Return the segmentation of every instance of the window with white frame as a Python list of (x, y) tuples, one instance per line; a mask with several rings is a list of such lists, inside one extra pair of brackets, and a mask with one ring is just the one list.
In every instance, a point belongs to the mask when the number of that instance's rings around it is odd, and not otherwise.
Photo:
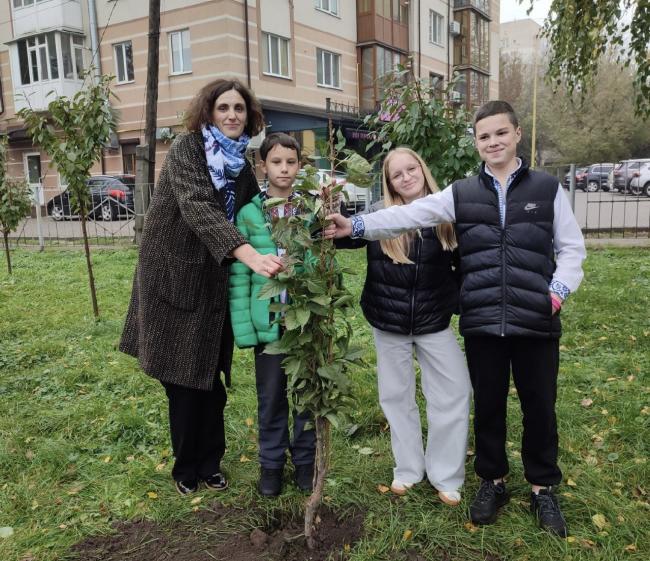
[(130, 41), (120, 43), (116, 44), (115, 43), (114, 48), (116, 69), (117, 83), (124, 83), (134, 81), (132, 42)]
[(439, 45), (444, 45), (444, 17), (440, 14), (430, 9), (429, 20), (429, 42)]
[(190, 39), (189, 28), (183, 30), (175, 31), (169, 33), (169, 41), (171, 57), (171, 74), (187, 73), (192, 71)]
[(13, 0), (13, 4), (14, 8), (18, 8), (30, 6), (34, 5), (35, 3), (39, 3), (46, 0)]
[(317, 48), (317, 84), (321, 86), (339, 88), (341, 87), (340, 72), (340, 55)]
[(68, 33), (61, 33), (61, 42), (63, 61), (63, 78), (80, 80), (84, 71), (83, 50), (83, 38), (79, 36)]
[(44, 34), (36, 35), (17, 42), (21, 84), (23, 85), (41, 82), (59, 78), (59, 62), (57, 56), (55, 32), (52, 32)]
[(324, 11), (333, 15), (339, 15), (338, 0), (316, 0), (316, 6), (318, 10)]
[(288, 78), (290, 77), (289, 62), (289, 40), (279, 36), (267, 33), (263, 33), (262, 45), (263, 49), (263, 74)]

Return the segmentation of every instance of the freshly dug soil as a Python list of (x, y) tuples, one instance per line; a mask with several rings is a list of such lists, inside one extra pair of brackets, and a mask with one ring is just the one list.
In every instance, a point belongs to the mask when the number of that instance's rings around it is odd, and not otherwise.
[(216, 502), (186, 520), (163, 526), (147, 520), (120, 522), (114, 525), (115, 533), (110, 535), (90, 537), (75, 545), (71, 552), (74, 557), (84, 561), (222, 561), (320, 561), (345, 559), (349, 550), (362, 535), (363, 515), (357, 510), (341, 519), (334, 513), (324, 508), (320, 509), (320, 523), (318, 531), (319, 546), (313, 551), (308, 549), (303, 535), (304, 523), (302, 517), (293, 517), (283, 522), (281, 514), (266, 528), (251, 528), (250, 520), (241, 509), (226, 507)]

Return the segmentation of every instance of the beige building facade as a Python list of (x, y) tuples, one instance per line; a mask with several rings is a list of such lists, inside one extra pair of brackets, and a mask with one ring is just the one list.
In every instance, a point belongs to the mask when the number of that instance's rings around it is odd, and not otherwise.
[[(182, 130), (183, 113), (192, 97), (205, 83), (219, 77), (235, 77), (249, 84), (263, 104), (268, 132), (286, 131), (297, 136), (306, 151), (315, 151), (318, 138), (325, 138), (328, 115), (332, 113), (353, 146), (363, 151), (366, 140), (360, 128), (360, 110), (373, 111), (382, 97), (381, 78), (401, 64), (410, 66), (415, 75), (442, 86), (458, 73), (453, 101), (472, 107), (498, 95), (499, 26), (491, 18), (499, 13), (499, 1), (475, 0), (163, 0), (161, 18), (156, 166), (159, 170), (173, 136)], [(44, 111), (52, 95), (72, 95), (85, 84), (80, 74), (93, 63), (102, 73), (115, 75), (113, 105), (120, 116), (115, 134), (93, 174), (118, 174), (135, 172), (135, 147), (144, 140), (148, 28), (148, 2), (141, 0), (0, 0), (0, 134), (8, 134), (10, 145), (10, 175), (26, 175), (33, 184), (41, 184), (40, 199), (43, 205), (63, 188), (65, 183), (44, 152), (33, 146), (15, 112), (27, 103)], [(98, 48), (94, 48), (90, 22), (95, 20)]]

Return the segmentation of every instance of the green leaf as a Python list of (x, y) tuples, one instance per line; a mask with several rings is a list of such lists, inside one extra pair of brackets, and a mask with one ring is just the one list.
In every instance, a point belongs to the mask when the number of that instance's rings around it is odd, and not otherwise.
[(263, 285), (258, 294), (257, 297), (258, 300), (263, 300), (272, 298), (281, 294), (286, 288), (285, 284), (280, 282), (275, 279), (271, 278)]
[(308, 322), (311, 315), (310, 310), (304, 307), (294, 309), (295, 313), (296, 319), (300, 327), (304, 327)]

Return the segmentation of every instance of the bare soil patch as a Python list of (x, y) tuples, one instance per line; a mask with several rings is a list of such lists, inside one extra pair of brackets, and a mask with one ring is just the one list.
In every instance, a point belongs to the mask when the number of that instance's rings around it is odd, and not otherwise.
[(189, 519), (163, 526), (148, 520), (143, 520), (114, 523), (114, 534), (89, 537), (74, 546), (71, 552), (74, 558), (86, 561), (222, 561), (313, 561), (342, 560), (347, 557), (347, 553), (362, 536), (363, 528), (363, 514), (355, 510), (342, 516), (321, 507), (318, 548), (313, 551), (308, 550), (303, 534), (303, 518), (279, 513), (266, 528), (252, 528), (250, 512), (215, 502), (206, 509), (199, 511)]

